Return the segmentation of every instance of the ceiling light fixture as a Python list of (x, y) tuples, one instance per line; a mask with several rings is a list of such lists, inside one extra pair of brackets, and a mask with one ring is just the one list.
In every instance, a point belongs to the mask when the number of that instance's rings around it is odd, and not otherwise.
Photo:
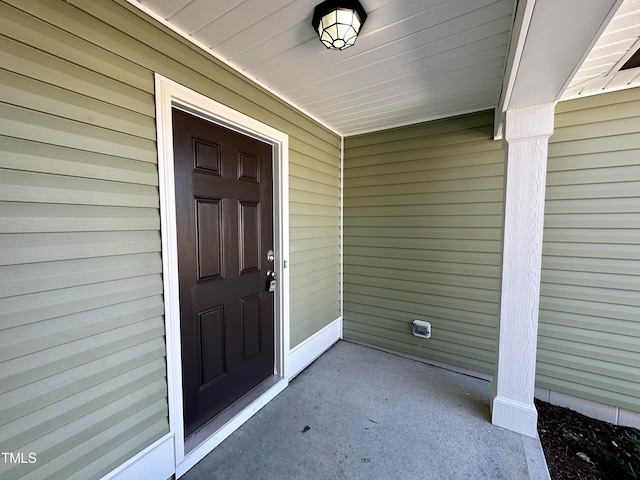
[(333, 49), (344, 50), (354, 44), (362, 26), (367, 18), (367, 14), (358, 0), (326, 0), (315, 7), (312, 24), (319, 36), (321, 42), (329, 49)]

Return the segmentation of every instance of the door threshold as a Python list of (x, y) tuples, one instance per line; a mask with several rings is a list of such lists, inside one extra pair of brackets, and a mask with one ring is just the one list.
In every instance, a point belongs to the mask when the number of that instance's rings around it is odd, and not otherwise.
[[(188, 455), (213, 436), (229, 425), (262, 396), (268, 392), (281, 382), (285, 382), (276, 394), (286, 386), (286, 381), (281, 377), (273, 374), (228, 407), (198, 430), (185, 439), (184, 449), (185, 455)], [(255, 411), (253, 412), (230, 432), (225, 437), (229, 435), (256, 412), (265, 405), (260, 405), (255, 407)]]

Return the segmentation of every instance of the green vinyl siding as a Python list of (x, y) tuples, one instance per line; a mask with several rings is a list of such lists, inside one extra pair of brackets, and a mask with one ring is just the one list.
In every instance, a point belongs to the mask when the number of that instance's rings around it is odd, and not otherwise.
[(339, 317), (339, 234), (340, 138), (157, 23), (124, 1), (0, 0), (0, 290), (0, 449), (4, 452), (36, 452), (38, 463), (23, 465), (0, 464), (2, 479), (91, 479), (106, 474), (168, 432), (168, 419), (154, 86), (155, 71), (290, 135), (291, 337), (292, 348)]
[(550, 138), (547, 181), (538, 349), (537, 386), (606, 404), (640, 412), (640, 243), (640, 134), (640, 89), (636, 88), (557, 104), (555, 120), (555, 134)]
[[(500, 143), (492, 140), (493, 112), (475, 114), (345, 138), (344, 199), (344, 334), (345, 338), (424, 358), (436, 362), (492, 374), (495, 358), (503, 194), (504, 154)], [(411, 335), (411, 324), (414, 319), (431, 321), (433, 338), (426, 340)]]

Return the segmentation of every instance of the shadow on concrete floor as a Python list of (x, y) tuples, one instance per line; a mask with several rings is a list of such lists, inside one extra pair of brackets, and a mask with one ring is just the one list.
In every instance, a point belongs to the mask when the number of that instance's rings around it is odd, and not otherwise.
[(285, 390), (182, 477), (186, 480), (215, 479), (448, 479), (549, 479), (538, 442), (492, 425), (489, 421), (490, 383), (360, 345), (340, 341), (291, 382)]

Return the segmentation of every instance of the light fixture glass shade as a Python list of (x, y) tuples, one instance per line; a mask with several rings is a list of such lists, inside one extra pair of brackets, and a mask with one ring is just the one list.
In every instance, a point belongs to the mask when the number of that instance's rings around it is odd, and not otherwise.
[(329, 49), (334, 49), (343, 50), (353, 45), (367, 16), (363, 8), (357, 0), (328, 0), (316, 6), (314, 13), (312, 24), (316, 30), (322, 43)]

